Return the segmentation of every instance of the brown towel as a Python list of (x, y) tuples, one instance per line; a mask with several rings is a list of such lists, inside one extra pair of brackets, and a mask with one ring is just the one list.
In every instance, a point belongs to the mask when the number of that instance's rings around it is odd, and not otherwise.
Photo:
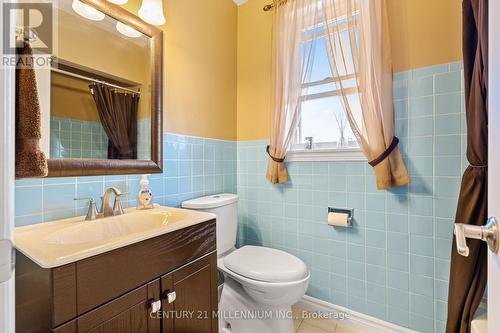
[(25, 61), (32, 58), (32, 48), (26, 43), (24, 47), (18, 49), (18, 65), (16, 71), (16, 171), (16, 178), (22, 178), (45, 177), (48, 173), (47, 161), (44, 153), (40, 150), (39, 143), (41, 136), (41, 116), (35, 73), (31, 63)]

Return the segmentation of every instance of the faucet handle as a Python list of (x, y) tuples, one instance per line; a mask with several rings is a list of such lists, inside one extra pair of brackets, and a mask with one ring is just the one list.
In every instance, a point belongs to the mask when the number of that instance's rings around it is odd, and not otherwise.
[(73, 199), (76, 201), (83, 201), (85, 200), (89, 202), (89, 204), (85, 219), (85, 221), (95, 220), (96, 219), (98, 215), (96, 203), (94, 198), (92, 197), (78, 197)]
[(124, 196), (128, 195), (128, 192), (120, 192), (120, 193), (115, 195), (115, 200), (113, 208), (114, 215), (122, 215), (125, 213), (123, 208), (121, 199), (123, 195)]

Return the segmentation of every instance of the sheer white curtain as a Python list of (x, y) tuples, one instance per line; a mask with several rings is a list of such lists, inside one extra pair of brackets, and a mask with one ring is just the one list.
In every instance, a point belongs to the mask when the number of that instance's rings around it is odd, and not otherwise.
[[(352, 69), (355, 73), (357, 90), (356, 96), (345, 94), (344, 82), (340, 79), (338, 86), (342, 92), (341, 99), (348, 119), (352, 129), (366, 157), (374, 169), (378, 188), (385, 189), (408, 184), (410, 179), (397, 144), (398, 140), (394, 135), (394, 118), (392, 88), (392, 69), (391, 50), (385, 0), (320, 0), (322, 9), (322, 22), (317, 22), (324, 26), (330, 66), (334, 77), (338, 77)], [(361, 119), (360, 124), (355, 120), (353, 109), (359, 105), (361, 109)]]
[(273, 94), (273, 114), (270, 143), (268, 147), (269, 161), (268, 165), (267, 178), (271, 183), (284, 183), (288, 181), (288, 174), (284, 162), (285, 157), (296, 129), (300, 117), (299, 113), (300, 107), (299, 103), (302, 87), (310, 75), (314, 57), (314, 43), (302, 44), (302, 33), (318, 20), (318, 7), (315, 1), (307, 0), (294, 0), (285, 2), (281, 1), (275, 1), (274, 14), (274, 43), (273, 76), (274, 87)]
[[(305, 39), (316, 39), (309, 34), (324, 34), (332, 74), (349, 123), (368, 161), (374, 168), (378, 189), (386, 189), (407, 184), (410, 180), (400, 152), (397, 146), (398, 140), (394, 135), (394, 116), (392, 94), (392, 66), (389, 35), (387, 23), (385, 0), (290, 0), (285, 3), (277, 6), (275, 15), (276, 49), (274, 68), (275, 93), (274, 120), (269, 150), (270, 158), (267, 178), (274, 183), (286, 182), (288, 178), (283, 160), (295, 130), (299, 117), (299, 98), (302, 84), (306, 82), (314, 59), (314, 43), (301, 42)], [(355, 109), (360, 109), (361, 119), (355, 117)], [(300, 80), (297, 75), (292, 74), (295, 70), (301, 73)], [(302, 61), (294, 60), (296, 56)], [(290, 18), (301, 18), (296, 21)], [(291, 35), (295, 38), (285, 38)]]

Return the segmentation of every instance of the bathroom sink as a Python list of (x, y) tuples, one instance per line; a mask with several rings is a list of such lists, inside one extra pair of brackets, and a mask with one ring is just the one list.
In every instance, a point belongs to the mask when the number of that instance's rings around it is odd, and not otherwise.
[(78, 217), (16, 228), (14, 237), (16, 248), (43, 268), (53, 268), (80, 260), (180, 229), (216, 218), (214, 214), (183, 209), (164, 207), (159, 207), (149, 210), (126, 209), (124, 215), (110, 217), (89, 221), (84, 221), (84, 217)]
[(111, 240), (133, 234), (142, 233), (178, 223), (187, 217), (190, 213), (170, 209), (170, 210), (151, 211), (145, 214), (134, 214), (132, 213), (93, 221), (80, 223), (76, 223), (48, 234), (43, 240), (50, 244), (77, 244), (107, 240)]

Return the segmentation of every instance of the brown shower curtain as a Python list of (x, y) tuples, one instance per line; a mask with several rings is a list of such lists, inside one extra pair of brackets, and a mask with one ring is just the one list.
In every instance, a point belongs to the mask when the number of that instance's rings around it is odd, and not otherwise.
[(101, 123), (108, 137), (108, 159), (137, 159), (137, 118), (139, 97), (138, 94), (117, 92), (115, 89), (99, 83), (91, 83), (90, 87), (98, 112)]
[[(487, 218), (487, 199), (488, 125), (487, 97), (488, 67), (488, 0), (463, 0), (463, 45), (465, 92), (467, 127), (467, 158), (470, 164), (463, 176), (455, 222), (476, 225), (484, 225)], [(486, 244), (479, 240), (467, 240), (470, 251), (469, 257), (464, 257), (458, 254), (454, 239), (452, 250), (448, 303), (447, 333), (463, 333), (470, 332), (470, 323), (481, 300), (487, 283), (487, 249)]]

